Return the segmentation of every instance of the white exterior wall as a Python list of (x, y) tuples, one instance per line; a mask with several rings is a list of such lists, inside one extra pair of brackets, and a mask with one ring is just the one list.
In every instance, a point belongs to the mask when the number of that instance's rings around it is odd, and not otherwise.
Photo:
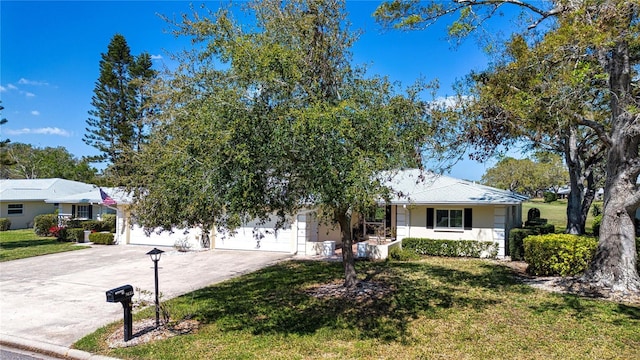
[[(53, 214), (57, 208), (52, 204), (45, 203), (43, 199), (42, 201), (12, 201), (6, 202), (4, 201), (0, 202), (0, 217), (7, 218), (11, 221), (11, 229), (24, 229), (33, 227), (33, 220), (35, 216), (43, 214)], [(21, 215), (8, 214), (8, 204), (23, 204)]]
[[(505, 254), (506, 206), (480, 206), (472, 207), (472, 230), (456, 229), (428, 229), (426, 225), (426, 211), (427, 207), (438, 209), (455, 209), (462, 210), (470, 206), (407, 206), (406, 209), (400, 206), (397, 209), (398, 219), (397, 226), (398, 239), (402, 239), (407, 237), (437, 239), (448, 240), (469, 240), (490, 241), (497, 242), (499, 246), (498, 256), (502, 258)], [(404, 216), (404, 223), (410, 224), (402, 226)]]

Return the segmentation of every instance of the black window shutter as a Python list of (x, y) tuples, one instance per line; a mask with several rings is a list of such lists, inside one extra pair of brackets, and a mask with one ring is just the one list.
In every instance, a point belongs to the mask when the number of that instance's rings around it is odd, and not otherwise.
[(93, 205), (88, 205), (88, 217), (90, 220), (93, 219)]
[(467, 230), (471, 230), (473, 222), (472, 221), (472, 208), (465, 208), (464, 211), (464, 229)]
[(71, 217), (74, 218), (76, 217), (76, 205), (72, 205)]
[(434, 208), (427, 208), (427, 228), (429, 229), (433, 229), (434, 227)]

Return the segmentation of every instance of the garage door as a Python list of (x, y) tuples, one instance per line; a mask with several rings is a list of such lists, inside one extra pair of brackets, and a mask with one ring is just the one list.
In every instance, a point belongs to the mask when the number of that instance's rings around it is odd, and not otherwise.
[(217, 234), (215, 241), (215, 249), (242, 250), (255, 250), (285, 252), (292, 252), (295, 239), (291, 224), (287, 224), (284, 228), (274, 232), (275, 222), (271, 221), (265, 224), (249, 223), (237, 229), (234, 234)]

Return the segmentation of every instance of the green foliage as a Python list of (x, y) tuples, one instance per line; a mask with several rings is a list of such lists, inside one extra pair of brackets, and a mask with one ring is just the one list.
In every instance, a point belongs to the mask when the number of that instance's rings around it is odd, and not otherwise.
[(103, 228), (104, 224), (102, 221), (94, 220), (86, 220), (88, 221), (83, 221), (81, 224), (83, 229), (86, 230), (98, 232), (103, 231), (108, 231)]
[(600, 205), (598, 204), (593, 204), (592, 206), (591, 215), (595, 217), (602, 214), (602, 209)]
[(86, 247), (80, 246), (66, 242), (59, 241), (50, 237), (43, 237), (36, 235), (33, 229), (21, 229), (19, 230), (11, 230), (0, 233), (0, 262), (20, 259), (62, 252), (85, 249)]
[(423, 238), (405, 238), (402, 242), (403, 249), (410, 250), (420, 255), (455, 257), (465, 256), (466, 257), (476, 257), (487, 256), (493, 258), (497, 256), (498, 248), (497, 243), (484, 241), (464, 240), (439, 240)]
[(72, 241), (79, 242), (83, 242), (84, 240), (84, 231), (86, 231), (82, 228), (67, 228), (67, 239)]
[(100, 232), (90, 233), (89, 238), (90, 242), (95, 243), (93, 244), (113, 245), (114, 243), (114, 234), (112, 233)]
[(9, 230), (11, 225), (11, 221), (7, 218), (0, 218), (0, 231), (7, 231)]
[(564, 185), (568, 180), (568, 173), (562, 163), (562, 159), (556, 155), (546, 155), (546, 157), (539, 154), (535, 160), (527, 159), (515, 159), (510, 157), (506, 157), (500, 160), (494, 167), (487, 169), (481, 180), (483, 184), (532, 196), (543, 190)]
[(515, 228), (510, 230), (509, 237), (509, 255), (513, 261), (520, 261), (524, 260), (524, 247), (523, 242), (524, 238), (534, 233), (531, 229), (519, 228)]
[(58, 218), (56, 214), (43, 214), (41, 215), (37, 215), (34, 219), (34, 229), (35, 233), (39, 236), (50, 236), (50, 228), (58, 226)]
[(545, 203), (550, 203), (556, 201), (558, 198), (557, 194), (553, 192), (547, 191), (543, 193), (543, 198)]
[(101, 227), (102, 231), (116, 232), (116, 220), (117, 216), (114, 214), (103, 214), (101, 217), (102, 225)]
[(389, 255), (387, 259), (389, 261), (411, 261), (419, 259), (420, 257), (415, 251), (398, 247), (394, 247), (389, 250)]
[(603, 216), (604, 215), (600, 214), (596, 216), (595, 216), (592, 223), (592, 232), (595, 237), (599, 236), (601, 223), (602, 223)]
[(533, 275), (542, 276), (558, 275), (563, 276), (576, 275), (580, 274), (586, 270), (595, 252), (597, 241), (594, 237), (579, 236), (567, 234), (547, 234), (545, 235), (529, 236), (524, 239), (524, 252), (525, 260), (529, 265), (527, 271)]

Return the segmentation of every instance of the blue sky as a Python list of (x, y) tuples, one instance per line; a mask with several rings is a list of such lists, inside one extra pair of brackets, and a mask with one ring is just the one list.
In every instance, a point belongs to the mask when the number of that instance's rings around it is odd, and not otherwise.
[[(168, 54), (190, 46), (189, 39), (175, 37), (167, 32), (170, 26), (157, 15), (172, 17), (189, 12), (189, 1), (4, 1), (0, 3), (0, 98), (4, 107), (2, 116), (10, 121), (0, 129), (0, 139), (8, 138), (13, 142), (28, 143), (38, 147), (63, 146), (76, 157), (96, 154), (96, 150), (82, 141), (94, 86), (99, 74), (99, 60), (114, 34), (119, 33), (125, 37), (134, 56), (146, 51), (153, 56), (155, 66), (170, 65)], [(421, 76), (429, 80), (438, 79), (441, 85), (440, 97), (454, 94), (450, 87), (456, 79), (460, 79), (471, 71), (485, 69), (488, 59), (472, 38), (455, 48), (446, 40), (444, 23), (426, 31), (410, 32), (382, 32), (371, 16), (380, 1), (347, 1), (347, 9), (354, 29), (360, 29), (364, 32), (353, 48), (354, 64), (368, 64), (370, 73), (386, 75), (392, 80), (408, 85)], [(467, 160), (455, 166), (450, 175), (477, 181), (491, 164), (484, 165)], [(206, 2), (209, 8), (215, 8), (219, 1)]]

